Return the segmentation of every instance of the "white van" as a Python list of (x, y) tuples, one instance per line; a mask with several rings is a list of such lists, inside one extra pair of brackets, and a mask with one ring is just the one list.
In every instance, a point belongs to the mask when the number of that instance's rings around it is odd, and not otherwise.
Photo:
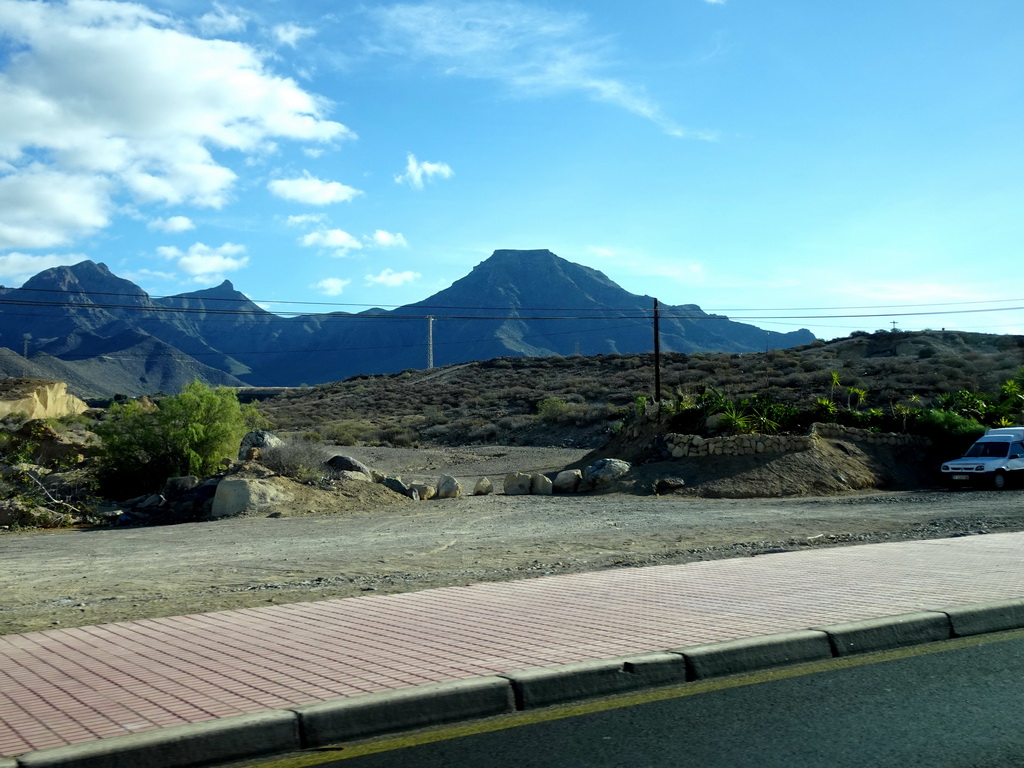
[(944, 463), (941, 468), (944, 480), (952, 487), (974, 484), (984, 485), (1000, 490), (1024, 478), (1024, 427), (1016, 427), (991, 429), (970, 447), (962, 458)]

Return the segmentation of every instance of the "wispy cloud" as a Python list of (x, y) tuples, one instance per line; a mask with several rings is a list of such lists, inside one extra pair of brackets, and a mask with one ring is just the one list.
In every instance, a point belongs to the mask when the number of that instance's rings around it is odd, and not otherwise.
[(484, 0), (480, 2), (460, 2), (456, 0), (439, 0), (416, 4), (399, 4), (370, 11), (382, 30), (378, 44), (381, 51), (433, 62), (443, 74), (503, 82), (519, 94), (538, 96), (577, 91), (648, 119), (673, 137), (711, 138), (710, 133), (686, 129), (664, 114), (660, 106), (644, 92), (643, 88), (607, 74), (613, 54), (611, 41), (591, 33), (585, 14), (554, 11), (511, 0)]
[(298, 42), (305, 38), (316, 34), (316, 29), (301, 26), (291, 23), (274, 26), (271, 31), (275, 38), (279, 43), (293, 48), (297, 46)]
[(388, 287), (398, 287), (402, 285), (416, 280), (422, 277), (420, 273), (409, 271), (396, 272), (390, 268), (386, 268), (376, 275), (366, 274), (365, 279), (368, 285), (380, 285)]
[(382, 230), (376, 230), (370, 239), (376, 245), (382, 247), (407, 247), (408, 244), (404, 236), (400, 233), (392, 233)]
[(245, 246), (229, 242), (217, 247), (212, 247), (198, 241), (185, 251), (173, 246), (162, 246), (157, 248), (157, 253), (164, 258), (174, 261), (179, 269), (192, 277), (198, 282), (214, 282), (223, 278), (223, 273), (240, 270), (248, 265), (248, 257), (244, 256)]
[(419, 162), (413, 154), (409, 153), (407, 157), (407, 165), (404, 173), (394, 176), (396, 183), (409, 185), (416, 189), (423, 189), (426, 182), (436, 177), (444, 179), (452, 177), (455, 173), (448, 164), (443, 162)]
[(306, 234), (299, 240), (300, 244), (306, 247), (314, 247), (333, 251), (334, 256), (340, 258), (348, 257), (350, 251), (362, 249), (363, 245), (357, 238), (341, 229), (323, 229)]
[(325, 296), (336, 296), (341, 295), (346, 287), (351, 283), (351, 279), (331, 278), (325, 278), (310, 286), (310, 288)]
[(350, 201), (363, 192), (335, 181), (324, 181), (304, 171), (303, 176), (289, 179), (280, 179), (269, 182), (267, 186), (270, 191), (277, 196), (287, 200), (313, 205), (327, 205), (335, 203)]
[(181, 215), (164, 218), (156, 218), (147, 223), (147, 227), (151, 230), (167, 233), (179, 233), (195, 229), (195, 223), (189, 218)]

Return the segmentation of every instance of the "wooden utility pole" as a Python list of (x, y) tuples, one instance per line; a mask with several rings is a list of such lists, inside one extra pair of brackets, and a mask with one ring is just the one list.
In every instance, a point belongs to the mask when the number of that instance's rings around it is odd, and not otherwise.
[(434, 316), (428, 316), (427, 353), (427, 366), (428, 370), (434, 368), (434, 351), (433, 332)]
[(655, 402), (661, 403), (661, 374), (660, 367), (661, 361), (660, 338), (660, 323), (659, 302), (656, 297), (653, 301), (653, 321), (654, 343), (654, 363), (655, 389), (654, 396)]

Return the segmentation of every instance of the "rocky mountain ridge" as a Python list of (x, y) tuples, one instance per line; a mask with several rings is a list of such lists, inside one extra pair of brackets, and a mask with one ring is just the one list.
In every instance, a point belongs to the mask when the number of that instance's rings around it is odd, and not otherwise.
[[(434, 363), (439, 366), (505, 356), (537, 356), (644, 352), (653, 346), (651, 321), (653, 298), (631, 294), (596, 270), (561, 259), (547, 250), (499, 250), (450, 287), (420, 302), (389, 311), (377, 309), (359, 313), (335, 312), (284, 317), (262, 309), (227, 281), (216, 287), (169, 297), (151, 297), (137, 285), (113, 274), (104, 264), (91, 261), (45, 270), (18, 288), (0, 288), (0, 368), (0, 374), (65, 379), (74, 393), (89, 397), (176, 391), (193, 379), (222, 385), (291, 386), (340, 380), (358, 374), (389, 373), (426, 367), (428, 326), (432, 326)], [(708, 314), (695, 305), (663, 306), (660, 341), (665, 352), (744, 352), (798, 346), (815, 340), (807, 329), (781, 334)]]

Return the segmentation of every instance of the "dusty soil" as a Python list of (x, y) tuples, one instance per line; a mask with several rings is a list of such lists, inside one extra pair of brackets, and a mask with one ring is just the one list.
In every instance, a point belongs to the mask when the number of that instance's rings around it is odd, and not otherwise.
[[(0, 533), (0, 594), (0, 632), (7, 633), (269, 604), (396, 592), (557, 573), (757, 555), (809, 547), (965, 535), (1024, 528), (1024, 491), (849, 491), (848, 471), (809, 454), (807, 468), (784, 462), (735, 462), (730, 485), (728, 463), (719, 458), (701, 496), (696, 489), (673, 496), (644, 495), (654, 477), (697, 472), (693, 466), (675, 463), (640, 467), (632, 480), (609, 493), (547, 497), (497, 495), (415, 503), (367, 483), (348, 484), (339, 493), (292, 485), (296, 500), (266, 517), (136, 528)], [(346, 453), (409, 481), (432, 481), (445, 470), (471, 486), (483, 474), (499, 482), (508, 471), (554, 471), (582, 460), (583, 450), (491, 446), (447, 449), (346, 449)], [(824, 472), (846, 493), (788, 498), (711, 498), (748, 489), (772, 496), (816, 485)]]

